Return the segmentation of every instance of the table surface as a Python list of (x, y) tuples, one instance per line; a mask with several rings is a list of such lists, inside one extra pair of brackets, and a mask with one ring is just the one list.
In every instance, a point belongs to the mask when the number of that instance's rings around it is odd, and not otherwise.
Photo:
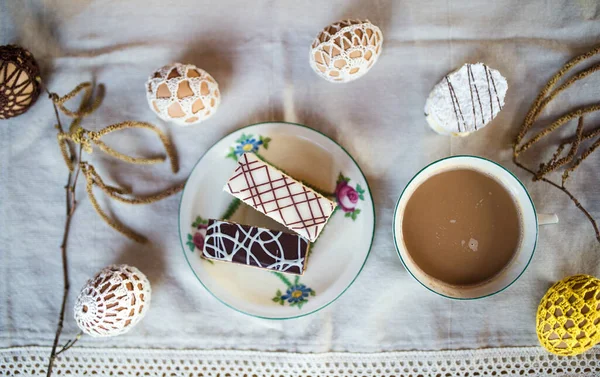
[[(18, 1), (0, 0), (0, 44), (17, 43), (29, 48), (40, 64), (45, 82), (52, 91), (64, 94), (80, 82), (94, 79), (107, 87), (104, 105), (82, 125), (93, 130), (128, 119), (152, 122), (166, 129), (176, 145), (182, 169), (174, 176), (166, 164), (155, 166), (131, 166), (96, 152), (89, 157), (103, 177), (144, 195), (185, 180), (198, 158), (219, 138), (250, 123), (281, 120), (306, 124), (335, 139), (354, 156), (369, 180), (376, 207), (377, 229), (370, 257), (354, 285), (332, 305), (308, 317), (287, 321), (260, 320), (235, 312), (214, 299), (197, 281), (183, 258), (177, 230), (179, 195), (152, 205), (133, 207), (110, 202), (98, 194), (101, 205), (130, 227), (150, 237), (151, 244), (141, 246), (113, 231), (95, 214), (82, 185), (69, 243), (69, 262), (72, 287), (67, 306), (72, 308), (80, 286), (101, 268), (114, 262), (135, 265), (148, 275), (153, 287), (152, 307), (145, 319), (128, 335), (101, 340), (83, 337), (80, 346), (207, 349), (222, 348), (309, 352), (350, 351), (432, 350), (537, 345), (534, 317), (539, 300), (554, 281), (573, 274), (600, 275), (600, 249), (589, 223), (563, 193), (542, 183), (535, 183), (511, 162), (511, 142), (538, 91), (567, 60), (600, 42), (600, 5), (594, 0), (461, 2), (383, 1), (327, 1), (275, 2), (191, 1)], [(431, 161), (455, 154), (474, 154), (502, 163), (524, 181), (540, 212), (559, 214), (561, 224), (540, 228), (539, 244), (532, 263), (520, 280), (503, 293), (483, 300), (459, 303), (430, 293), (409, 276), (398, 259), (392, 240), (392, 214), (398, 195), (415, 172)], [(56, 142), (52, 105), (44, 96), (26, 114), (0, 123), (0, 347), (52, 344), (62, 293), (62, 274), (59, 246), (63, 231), (65, 169)], [(429, 91), (445, 74), (468, 62), (481, 61), (502, 72), (510, 83), (505, 108), (490, 126), (464, 139), (436, 135), (426, 125), (422, 110)], [(161, 122), (147, 107), (143, 83), (154, 69), (172, 61), (190, 62), (210, 72), (221, 85), (223, 100), (217, 114), (203, 125), (183, 128)], [(348, 85), (334, 85), (314, 75), (308, 63), (308, 47), (322, 27), (342, 18), (368, 18), (382, 29), (385, 40), (380, 60), (366, 76)], [(587, 159), (574, 176), (571, 187), (596, 218), (600, 218), (599, 152)], [(598, 77), (591, 77), (559, 97), (544, 116), (554, 116), (577, 105), (593, 103), (598, 97)], [(153, 135), (133, 132), (106, 140), (111, 146), (143, 155), (161, 150)], [(66, 319), (65, 338), (78, 332), (69, 308)], [(575, 122), (564, 133), (574, 134)]]

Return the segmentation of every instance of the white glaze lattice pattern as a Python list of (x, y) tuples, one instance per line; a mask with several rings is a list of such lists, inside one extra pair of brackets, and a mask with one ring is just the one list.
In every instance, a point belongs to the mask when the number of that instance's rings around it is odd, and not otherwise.
[(321, 77), (331, 82), (347, 82), (357, 79), (367, 73), (377, 60), (381, 52), (383, 41), (383, 36), (380, 29), (368, 20), (343, 20), (328, 26), (321, 31), (312, 44), (309, 59), (312, 68)]
[[(547, 353), (540, 347), (523, 347), (452, 351), (392, 352), (375, 354), (343, 353), (302, 354), (295, 353), (239, 351), (165, 350), (83, 348), (76, 346), (58, 358), (54, 368), (54, 375), (144, 376), (155, 377), (177, 376), (202, 377), (228, 376), (233, 377), (315, 377), (326, 376), (349, 377), (356, 376), (407, 377), (537, 376), (552, 377), (597, 377), (600, 373), (600, 351), (597, 347), (584, 354), (571, 358), (563, 358)], [(50, 347), (0, 349), (0, 376), (31, 375), (44, 375)]]
[(246, 153), (239, 158), (237, 167), (225, 186), (224, 190), (232, 195), (312, 242), (316, 240), (332, 214), (337, 205), (325, 197), (261, 160), (253, 153)]

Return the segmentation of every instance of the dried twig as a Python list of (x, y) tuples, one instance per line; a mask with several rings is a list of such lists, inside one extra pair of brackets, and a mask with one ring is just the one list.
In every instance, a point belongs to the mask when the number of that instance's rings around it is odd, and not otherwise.
[[(556, 152), (551, 159), (547, 164), (541, 164), (539, 171), (535, 174), (534, 180), (539, 180), (547, 174), (551, 172), (572, 161), (576, 154), (582, 139), (584, 122), (583, 121), (583, 117), (579, 117), (578, 126), (576, 132), (576, 137), (573, 141), (569, 141), (561, 143), (558, 148)], [(564, 147), (570, 143), (571, 147), (566, 157), (559, 158), (564, 148)]]
[(57, 356), (66, 351), (70, 348), (80, 339), (83, 334), (83, 333), (81, 330), (76, 336), (76, 337), (69, 341), (57, 352), (56, 351), (56, 356)]
[[(560, 190), (568, 195), (578, 209), (580, 209), (588, 219), (591, 223), (596, 234), (596, 238), (600, 243), (600, 230), (595, 219), (591, 215), (581, 204), (575, 196), (567, 189), (563, 186), (559, 185), (551, 180), (542, 177), (540, 180), (545, 182)], [(519, 162), (515, 159), (512, 161), (519, 167), (535, 176), (536, 172), (528, 168)]]
[[(586, 158), (600, 146), (600, 137), (586, 150), (585, 150), (572, 166), (565, 170), (563, 174), (562, 181), (562, 185), (564, 186), (569, 177), (570, 173), (574, 171), (580, 164)], [(590, 139), (600, 135), (600, 126), (598, 128), (582, 135), (582, 141)]]
[[(63, 295), (57, 328), (52, 347), (47, 369), (47, 377), (51, 376), (55, 359), (57, 355), (65, 350), (64, 348), (57, 353), (58, 344), (63, 328), (68, 293), (70, 288), (67, 252), (67, 244), (70, 228), (71, 221), (77, 205), (76, 196), (76, 186), (79, 175), (79, 170), (74, 174), (69, 170), (67, 182), (65, 187), (66, 195), (65, 201), (66, 205), (66, 218), (62, 242), (60, 247), (61, 253), (63, 272)], [(57, 127), (62, 131), (62, 126), (56, 105), (53, 103), (54, 108), (57, 121)], [(78, 161), (81, 157), (82, 150), (80, 145), (79, 151), (75, 156), (71, 155), (71, 162)], [(85, 109), (86, 101), (83, 101), (79, 109)], [(75, 341), (68, 347), (70, 348)]]
[[(593, 144), (578, 157), (576, 157), (581, 142), (595, 137), (600, 134), (600, 128), (584, 132), (583, 116), (588, 113), (600, 111), (600, 104), (579, 108), (563, 115), (528, 140), (524, 142), (524, 138), (533, 126), (542, 110), (560, 93), (574, 83), (600, 70), (600, 64), (596, 64), (579, 72), (556, 89), (552, 90), (561, 78), (574, 66), (600, 52), (600, 45), (590, 51), (576, 57), (563, 66), (547, 83), (534, 102), (525, 118), (520, 130), (515, 139), (513, 147), (513, 160), (516, 165), (534, 175), (533, 180), (541, 180), (563, 191), (585, 215), (592, 225), (598, 242), (600, 242), (600, 232), (595, 220), (579, 201), (565, 186), (570, 174), (590, 155), (600, 147), (600, 139), (596, 140)], [(525, 152), (543, 138), (556, 130), (574, 118), (579, 118), (575, 139), (561, 143), (552, 157), (547, 163), (541, 164), (537, 172), (523, 165), (518, 159), (521, 153)], [(562, 176), (562, 184), (560, 185), (544, 177), (548, 174), (574, 161), (573, 166), (567, 167)], [(567, 145), (571, 145), (567, 156), (560, 158), (562, 153)]]

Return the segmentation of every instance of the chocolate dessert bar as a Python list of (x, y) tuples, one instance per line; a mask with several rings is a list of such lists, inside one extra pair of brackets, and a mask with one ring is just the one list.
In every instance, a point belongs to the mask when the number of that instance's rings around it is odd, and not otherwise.
[(258, 158), (254, 153), (247, 153), (239, 157), (237, 168), (223, 189), (232, 195), (312, 242), (316, 240), (336, 207), (335, 203)]
[(207, 259), (236, 263), (281, 272), (300, 275), (304, 272), (308, 252), (310, 245), (308, 241), (298, 235), (279, 231), (216, 220), (209, 220), (204, 246), (203, 257)]

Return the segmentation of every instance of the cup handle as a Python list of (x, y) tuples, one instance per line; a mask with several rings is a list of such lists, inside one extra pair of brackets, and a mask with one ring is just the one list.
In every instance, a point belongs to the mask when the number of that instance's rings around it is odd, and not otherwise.
[(559, 223), (559, 219), (557, 215), (555, 214), (537, 214), (538, 222), (539, 225), (544, 225), (555, 224)]

